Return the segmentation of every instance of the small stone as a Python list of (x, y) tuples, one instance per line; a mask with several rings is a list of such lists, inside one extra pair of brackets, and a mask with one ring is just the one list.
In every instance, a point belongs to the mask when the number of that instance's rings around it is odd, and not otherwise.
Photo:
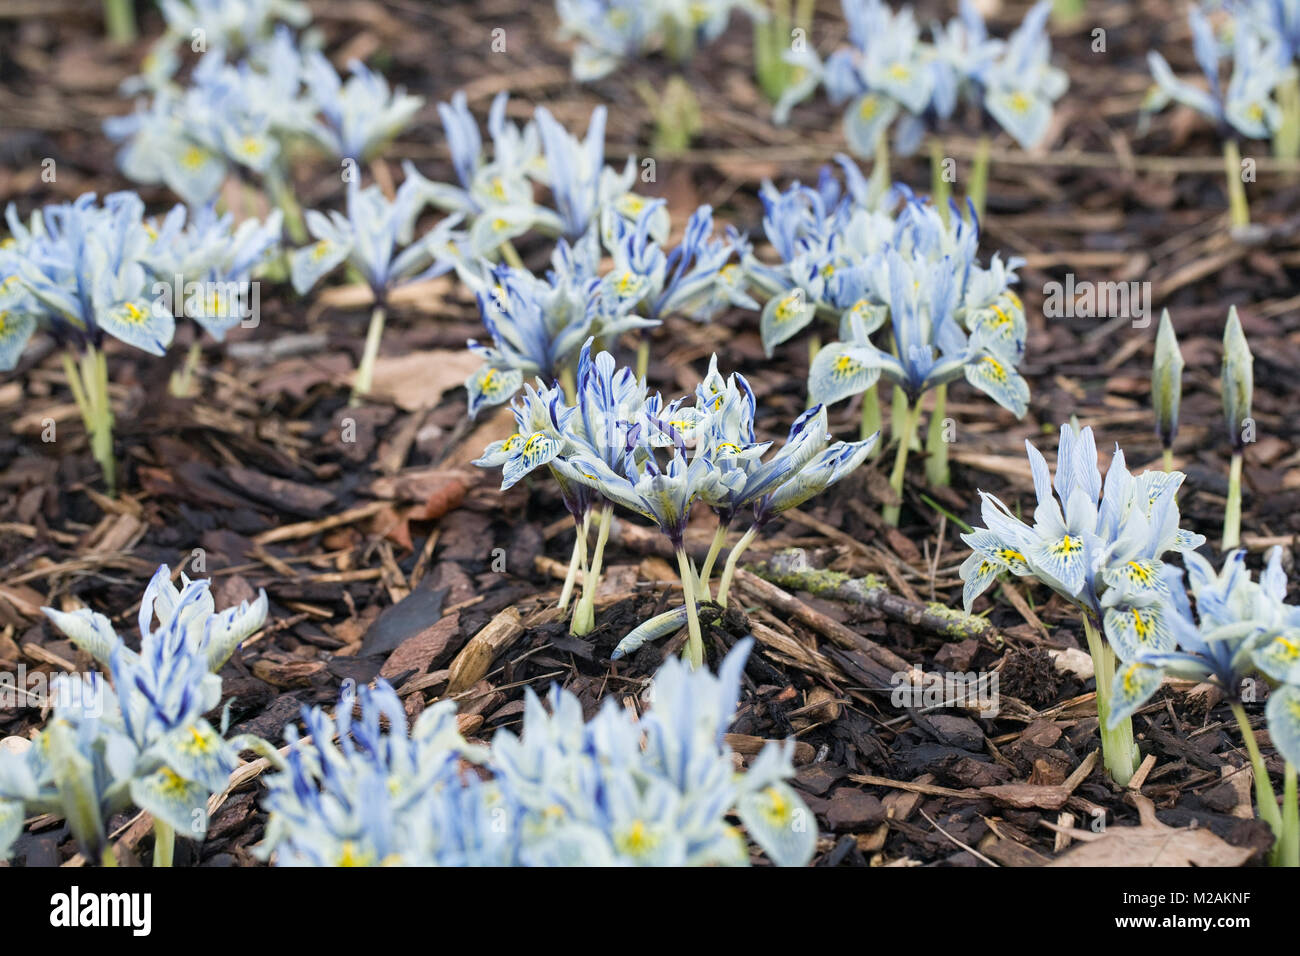
[(841, 786), (832, 796), (826, 818), (832, 829), (839, 831), (855, 831), (875, 827), (885, 819), (885, 808), (878, 798), (859, 789)]

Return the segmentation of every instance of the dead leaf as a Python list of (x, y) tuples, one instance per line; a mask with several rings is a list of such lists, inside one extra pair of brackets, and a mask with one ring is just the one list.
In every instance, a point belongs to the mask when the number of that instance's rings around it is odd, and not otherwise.
[(1048, 864), (1057, 867), (1145, 867), (1158, 866), (1235, 867), (1243, 865), (1253, 854), (1253, 849), (1231, 846), (1206, 828), (1171, 828), (1156, 819), (1154, 804), (1147, 798), (1132, 793), (1131, 798), (1138, 810), (1142, 824), (1136, 827), (1110, 826), (1100, 835), (1089, 830), (1069, 829), (1068, 834), (1082, 843)]
[(463, 350), (425, 350), (398, 356), (381, 357), (376, 361), (371, 398), (390, 401), (405, 411), (415, 411), (437, 405), (445, 393), (464, 384), (466, 378), (482, 364), (482, 359), (473, 353)]

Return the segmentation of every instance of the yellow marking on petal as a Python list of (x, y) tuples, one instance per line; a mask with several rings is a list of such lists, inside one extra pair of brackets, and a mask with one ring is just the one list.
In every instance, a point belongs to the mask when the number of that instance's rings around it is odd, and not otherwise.
[(1126, 668), (1124, 673), (1123, 684), (1125, 691), (1129, 693), (1134, 693), (1136, 689), (1133, 675), (1143, 666), (1139, 663), (1133, 663)]
[(322, 259), (330, 253), (332, 245), (328, 240), (321, 240), (313, 245), (311, 256), (313, 260), (318, 261)]
[(1300, 643), (1290, 640), (1285, 637), (1280, 636), (1275, 639), (1275, 643), (1282, 645), (1286, 657), (1292, 660), (1300, 659)]
[(374, 857), (368, 853), (359, 852), (357, 845), (352, 841), (344, 841), (336, 866), (341, 867), (370, 867)]
[(1007, 374), (1002, 362), (991, 356), (983, 356), (981, 360), (987, 367), (988, 373), (992, 376), (994, 380), (1000, 383), (1005, 383), (1007, 380)]
[(801, 311), (800, 306), (802, 298), (801, 294), (794, 292), (786, 295), (778, 304), (774, 311), (776, 320), (781, 323), (790, 321), (797, 317)]
[(206, 159), (206, 153), (196, 146), (190, 145), (182, 155), (181, 160), (182, 165), (191, 170), (195, 170), (203, 165)]
[(640, 856), (652, 850), (658, 841), (649, 831), (644, 822), (639, 819), (634, 821), (628, 829), (619, 835), (616, 841), (616, 846), (621, 853), (633, 856)]
[(848, 355), (841, 355), (835, 361), (833, 368), (834, 374), (838, 377), (846, 377), (857, 373), (863, 366), (861, 362), (854, 359)]
[(146, 324), (148, 319), (148, 314), (133, 303), (128, 302), (123, 305), (123, 310), (125, 313), (125, 320), (133, 324), (140, 325)]
[(870, 95), (863, 98), (859, 107), (859, 116), (864, 120), (869, 120), (873, 118), (878, 110), (878, 102), (876, 97)]
[(897, 63), (890, 67), (889, 72), (890, 76), (898, 80), (906, 80), (911, 76), (910, 72), (906, 66), (899, 63)]
[(174, 796), (184, 794), (187, 788), (187, 782), (172, 770), (168, 767), (163, 767), (160, 771), (162, 782), (161, 788), (165, 794)]
[(1010, 95), (1009, 102), (1011, 109), (1018, 113), (1027, 113), (1032, 104), (1032, 100), (1022, 92), (1018, 91)]
[(769, 824), (775, 827), (787, 825), (793, 815), (794, 807), (777, 787), (769, 787), (763, 793), (767, 799), (760, 809)]
[(1009, 563), (1013, 561), (1017, 561), (1023, 563), (1027, 563), (1023, 554), (1017, 550), (1009, 548), (1001, 548), (996, 551), (998, 556)]

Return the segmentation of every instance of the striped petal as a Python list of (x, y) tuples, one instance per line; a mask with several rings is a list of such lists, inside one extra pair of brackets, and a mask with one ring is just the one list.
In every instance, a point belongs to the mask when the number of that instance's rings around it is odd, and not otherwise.
[(1019, 418), (1025, 414), (1029, 399), (1029, 387), (1025, 380), (1007, 360), (986, 351), (967, 363), (964, 370), (966, 379), (971, 385), (988, 395)]
[(813, 320), (816, 309), (803, 289), (797, 287), (770, 299), (763, 308), (760, 319), (760, 329), (763, 345), (769, 359), (775, 347), (795, 335)]
[(1286, 684), (1300, 684), (1300, 638), (1294, 630), (1286, 634), (1278, 635), (1253, 650), (1252, 655), (1256, 666), (1270, 677)]
[(863, 392), (876, 383), (880, 376), (880, 364), (875, 358), (873, 349), (837, 342), (826, 346), (817, 353), (809, 372), (808, 389), (811, 402), (828, 405)]
[(206, 803), (211, 792), (200, 783), (184, 779), (166, 766), (154, 773), (132, 780), (130, 786), (131, 799), (136, 805), (174, 828), (181, 833), (201, 837), (206, 833), (207, 825)]
[(128, 301), (102, 311), (95, 319), (102, 329), (121, 341), (158, 356), (164, 355), (171, 342), (175, 329), (175, 318), (165, 310), (152, 308), (147, 304)]
[(960, 575), (963, 580), (963, 608), (969, 614), (975, 599), (987, 589), (1006, 568), (1002, 563), (991, 560), (985, 555), (976, 550), (963, 563), (960, 569)]
[(804, 866), (810, 861), (815, 850), (818, 834), (815, 818), (796, 792), (785, 783), (777, 782), (757, 791), (743, 794), (737, 801), (737, 812), (751, 837), (760, 845), (777, 866)]
[(1106, 638), (1122, 661), (1133, 661), (1147, 653), (1173, 651), (1176, 644), (1173, 632), (1165, 617), (1163, 605), (1154, 604), (1145, 606), (1124, 606), (1108, 608), (1104, 615), (1103, 622)]
[(35, 318), (32, 314), (12, 311), (0, 311), (0, 371), (7, 371), (14, 368), (27, 342), (35, 330), (37, 323)]
[(535, 432), (523, 442), (517, 455), (504, 465), (503, 474), (502, 491), (510, 488), (534, 469), (550, 462), (559, 454), (564, 442), (543, 432)]
[(496, 369), (485, 365), (469, 377), (465, 384), (468, 394), (468, 414), (472, 419), (485, 406), (501, 404), (511, 398), (523, 384), (523, 373), (514, 369)]
[(1086, 549), (1081, 535), (1067, 532), (1061, 536), (1036, 545), (1028, 556), (1031, 564), (1043, 573), (1061, 584), (1070, 596), (1077, 595), (1084, 585), (1087, 571), (1085, 560)]
[(1270, 693), (1266, 707), (1266, 713), (1270, 738), (1277, 749), (1291, 764), (1300, 764), (1300, 686), (1293, 684), (1286, 684)]
[(1155, 694), (1163, 681), (1164, 673), (1161, 669), (1139, 661), (1133, 661), (1122, 666), (1115, 674), (1111, 690), (1111, 705), (1107, 720), (1107, 728), (1113, 730), (1134, 713)]

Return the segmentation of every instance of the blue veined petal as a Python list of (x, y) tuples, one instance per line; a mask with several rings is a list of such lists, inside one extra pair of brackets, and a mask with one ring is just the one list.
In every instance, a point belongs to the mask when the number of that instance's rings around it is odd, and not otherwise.
[(1141, 661), (1134, 661), (1120, 665), (1114, 676), (1111, 692), (1111, 707), (1107, 721), (1107, 728), (1113, 730), (1132, 715), (1156, 693), (1164, 678), (1163, 670)]
[(176, 329), (174, 317), (164, 309), (152, 309), (148, 303), (140, 304), (128, 301), (101, 311), (95, 320), (103, 330), (121, 341), (158, 356), (164, 355)]
[(1286, 633), (1276, 635), (1270, 640), (1253, 648), (1252, 658), (1257, 667), (1271, 678), (1287, 684), (1300, 684), (1300, 632), (1290, 628)]
[(999, 562), (994, 561), (979, 551), (974, 551), (962, 564), (959, 572), (963, 582), (963, 608), (969, 614), (976, 598), (988, 588), (1007, 567)]
[(1023, 309), (1016, 309), (1001, 297), (998, 301), (967, 313), (967, 327), (994, 353), (1012, 361), (1018, 361), (1023, 354), (1027, 332), (1027, 325)]
[(851, 149), (860, 156), (873, 156), (878, 141), (899, 111), (899, 103), (886, 95), (875, 93), (865, 93), (849, 104), (844, 116), (844, 133)]
[(1274, 745), (1287, 761), (1293, 764), (1300, 764), (1300, 686), (1293, 684), (1286, 684), (1272, 691), (1267, 701), (1266, 712), (1270, 737)]
[(468, 414), (472, 419), (484, 406), (501, 404), (511, 398), (523, 384), (523, 373), (515, 369), (497, 369), (484, 365), (467, 379), (465, 385), (468, 392)]
[(507, 460), (516, 456), (524, 444), (524, 436), (520, 433), (516, 432), (506, 439), (493, 442), (484, 451), (482, 455), (471, 463), (480, 467), (498, 467), (504, 465)]
[(1024, 417), (1029, 399), (1029, 387), (1023, 377), (1004, 359), (988, 353), (976, 357), (965, 366), (965, 377), (971, 385), (987, 394), (1000, 405), (1019, 417)]
[(203, 147), (177, 140), (176, 151), (168, 150), (158, 160), (162, 177), (167, 186), (193, 208), (205, 205), (217, 195), (227, 175), (228, 165), (224, 157)]
[(130, 784), (131, 799), (139, 807), (180, 832), (200, 837), (206, 833), (207, 825), (206, 801), (212, 792), (196, 781), (186, 780), (166, 766), (151, 774), (133, 779)]
[(1103, 621), (1106, 638), (1122, 661), (1133, 661), (1148, 653), (1172, 652), (1176, 646), (1173, 632), (1166, 619), (1163, 605), (1157, 603), (1148, 605), (1126, 605), (1107, 608), (1104, 614)]
[(1070, 597), (1078, 595), (1085, 583), (1087, 574), (1085, 542), (1080, 534), (1068, 531), (1059, 537), (1039, 543), (1027, 554), (1029, 561), (1041, 574), (1059, 583)]
[(207, 721), (200, 719), (192, 724), (174, 730), (152, 746), (151, 751), (169, 768), (182, 778), (204, 787), (209, 794), (223, 790), (237, 758), (229, 746)]
[(503, 479), (501, 490), (507, 490), (536, 468), (553, 460), (563, 448), (563, 441), (541, 432), (535, 432), (527, 438), (519, 449), (518, 455), (506, 463), (503, 468)]
[(775, 347), (795, 335), (812, 321), (816, 313), (816, 306), (809, 301), (809, 296), (802, 288), (796, 287), (783, 294), (772, 297), (763, 308), (760, 319), (760, 331), (765, 352), (770, 358)]
[(1164, 57), (1156, 51), (1149, 51), (1147, 56), (1148, 64), (1158, 89), (1164, 96), (1189, 107), (1214, 120), (1218, 120), (1220, 111), (1217, 101), (1205, 91), (1176, 78)]
[(1204, 535), (1186, 529), (1178, 529), (1175, 534), (1172, 549), (1181, 553), (1193, 552), (1205, 543), (1206, 539)]
[(83, 650), (102, 666), (108, 666), (114, 649), (123, 644), (106, 616), (85, 608), (70, 612), (63, 612), (45, 606), (42, 611), (79, 649)]
[(828, 405), (862, 392), (874, 385), (880, 376), (880, 365), (875, 348), (858, 346), (836, 342), (827, 345), (818, 352), (809, 371), (808, 387), (809, 397), (812, 402)]
[(7, 371), (14, 368), (27, 342), (35, 330), (37, 323), (34, 315), (9, 310), (11, 311), (0, 311), (0, 371)]
[(777, 866), (804, 866), (811, 860), (816, 848), (818, 829), (814, 816), (795, 791), (783, 782), (775, 782), (763, 789), (742, 794), (737, 802), (736, 810), (749, 835), (760, 845)]
[(1134, 559), (1104, 568), (1102, 572), (1103, 581), (1111, 588), (1117, 589), (1127, 596), (1136, 597), (1147, 597), (1166, 592), (1167, 588), (1162, 576), (1163, 563), (1152, 559)]
[(867, 337), (879, 329), (888, 318), (889, 312), (887, 305), (873, 303), (864, 298), (859, 300), (841, 313), (839, 333), (841, 340), (854, 342), (858, 344), (866, 344)]
[(961, 539), (976, 552), (982, 554), (991, 561), (1019, 576), (1029, 575), (1033, 572), (1019, 546), (1007, 543), (996, 534), (988, 529), (976, 529), (972, 532), (960, 535)]
[(291, 251), (289, 255), (291, 279), (294, 290), (301, 295), (305, 294), (324, 276), (345, 260), (351, 252), (351, 244), (336, 239), (321, 238), (312, 245)]
[(1032, 89), (1013, 89), (997, 88), (989, 91), (985, 98), (986, 107), (995, 120), (1026, 150), (1037, 145), (1045, 136), (1052, 117), (1052, 104)]

